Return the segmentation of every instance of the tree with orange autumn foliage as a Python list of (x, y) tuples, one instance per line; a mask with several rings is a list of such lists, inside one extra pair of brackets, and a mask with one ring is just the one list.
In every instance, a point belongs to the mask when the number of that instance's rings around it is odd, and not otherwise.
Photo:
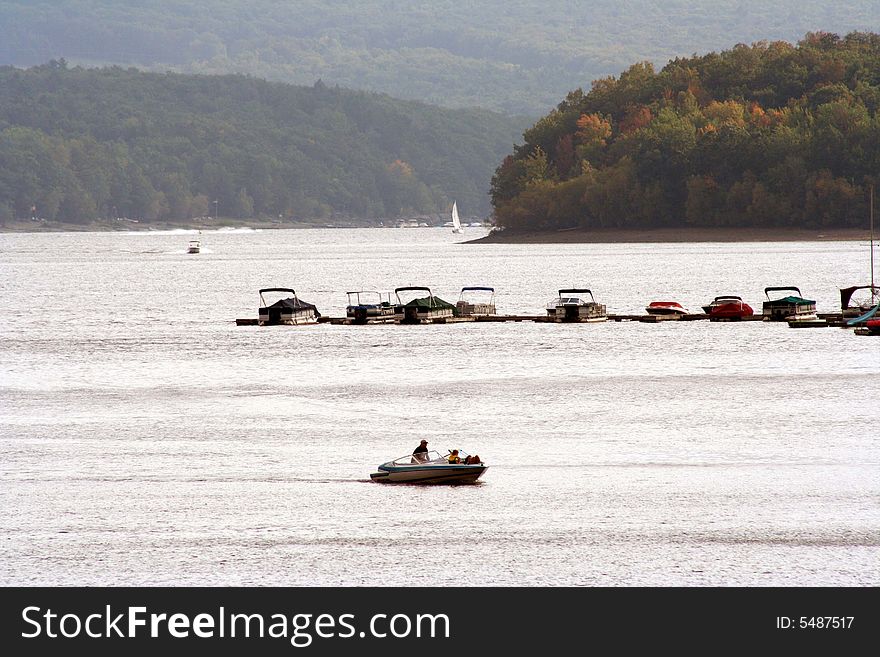
[[(674, 60), (656, 74), (651, 66), (636, 64), (618, 77), (594, 81), (589, 92), (572, 91), (559, 107), (524, 134), (526, 141), (498, 171), (522, 167), (530, 174), (508, 182), (495, 205), (498, 226), (511, 230), (550, 229), (574, 225), (599, 227), (694, 226), (779, 226), (826, 227), (859, 225), (865, 220), (865, 186), (880, 179), (880, 34), (854, 33), (841, 37), (827, 33), (811, 33), (796, 45), (779, 42), (738, 45), (727, 51)], [(583, 189), (581, 200), (573, 205), (572, 189)], [(517, 208), (528, 192), (528, 212)], [(543, 153), (550, 148), (552, 163)]]

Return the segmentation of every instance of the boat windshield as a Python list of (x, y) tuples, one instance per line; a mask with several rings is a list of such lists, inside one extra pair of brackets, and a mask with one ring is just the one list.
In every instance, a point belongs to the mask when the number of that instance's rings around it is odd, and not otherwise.
[(579, 297), (567, 296), (561, 296), (549, 301), (547, 307), (552, 309), (558, 306), (575, 306), (586, 305), (587, 302)]
[[(451, 452), (447, 451), (444, 455), (434, 449), (427, 452), (418, 454), (408, 454), (394, 460), (387, 464), (393, 466), (406, 466), (415, 464), (420, 465), (441, 465), (448, 464), (448, 458)], [(469, 454), (459, 449), (459, 456), (463, 462)]]

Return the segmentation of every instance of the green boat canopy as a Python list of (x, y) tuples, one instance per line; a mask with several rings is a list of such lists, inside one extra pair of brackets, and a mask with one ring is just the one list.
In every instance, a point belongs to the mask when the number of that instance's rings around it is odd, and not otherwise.
[(455, 309), (454, 305), (438, 297), (434, 296), (414, 299), (405, 304), (405, 307), (415, 307), (433, 310), (440, 309)]
[(809, 300), (801, 297), (792, 296), (788, 296), (783, 298), (774, 300), (771, 302), (774, 304), (782, 303), (793, 304), (813, 304), (817, 303), (813, 300)]

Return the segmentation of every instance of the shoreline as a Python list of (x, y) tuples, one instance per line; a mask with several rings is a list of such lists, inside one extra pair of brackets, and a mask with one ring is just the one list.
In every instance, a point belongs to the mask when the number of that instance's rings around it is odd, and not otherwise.
[(869, 240), (870, 230), (839, 228), (817, 229), (749, 228), (661, 228), (624, 230), (616, 229), (588, 230), (584, 229), (542, 232), (514, 233), (510, 234), (492, 233), (485, 237), (465, 242), (471, 244), (513, 244), (584, 243), (677, 243), (700, 242), (783, 242), (806, 241), (850, 241)]
[[(609, 229), (591, 230), (583, 229), (539, 232), (491, 233), (483, 237), (464, 241), (463, 244), (553, 244), (604, 243), (685, 243), (708, 242), (789, 242), (812, 241), (868, 241), (871, 233), (868, 229), (841, 228), (817, 229), (751, 228), (660, 228), (656, 229)], [(363, 228), (379, 228), (384, 226), (362, 225), (296, 224), (254, 220), (222, 221), (195, 224), (168, 222), (144, 223), (120, 222), (93, 222), (89, 224), (68, 224), (60, 222), (44, 222), (18, 221), (0, 225), (0, 233), (110, 232), (195, 231), (212, 231), (224, 229), (283, 230)]]

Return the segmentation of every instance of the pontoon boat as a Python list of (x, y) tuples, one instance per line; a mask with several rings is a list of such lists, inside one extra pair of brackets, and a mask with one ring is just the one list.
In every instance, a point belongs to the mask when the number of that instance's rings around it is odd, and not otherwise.
[(390, 292), (383, 292), (362, 290), (362, 291), (347, 292), (348, 304), (345, 315), (356, 323), (365, 323), (370, 320), (391, 320), (395, 315), (395, 308), (391, 301)]
[(455, 308), (455, 314), (459, 316), (484, 315), (492, 315), (496, 314), (496, 309), (494, 301), (495, 288), (475, 286), (477, 287), (462, 287), (460, 296)]
[[(561, 289), (558, 293), (558, 297), (547, 304), (547, 315), (562, 321), (583, 322), (601, 322), (607, 320), (606, 305), (595, 302), (592, 292), (588, 289)], [(585, 296), (589, 294), (589, 301)]]
[[(258, 321), (260, 326), (287, 324), (285, 325), (307, 324), (316, 323), (320, 314), (314, 305), (298, 299), (295, 290), (288, 288), (267, 288), (259, 290), (261, 303), (258, 313)], [(270, 304), (265, 299), (288, 294)]]
[[(762, 313), (764, 321), (808, 320), (816, 318), (816, 301), (802, 298), (799, 288), (792, 286), (786, 287), (768, 287), (764, 290), (768, 300), (763, 302)], [(789, 295), (776, 299), (771, 299), (769, 292), (779, 292), (790, 291), (797, 295)]]
[[(433, 295), (429, 287), (404, 287), (396, 288), (394, 292), (398, 302), (395, 308), (395, 313), (402, 316), (401, 321), (405, 323), (418, 323), (424, 320), (429, 320), (446, 317), (452, 317), (454, 313), (453, 305)], [(419, 297), (419, 292), (425, 295)]]

